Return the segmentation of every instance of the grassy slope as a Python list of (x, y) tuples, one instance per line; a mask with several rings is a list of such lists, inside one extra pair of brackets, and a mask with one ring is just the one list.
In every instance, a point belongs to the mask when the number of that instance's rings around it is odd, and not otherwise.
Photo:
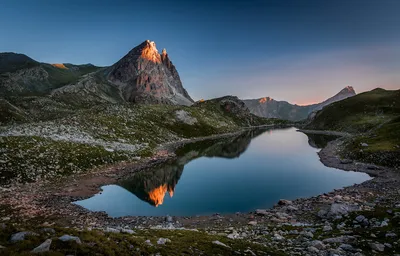
[[(0, 168), (2, 175), (0, 179), (4, 184), (13, 179), (28, 181), (41, 177), (48, 178), (68, 174), (88, 171), (97, 167), (122, 161), (132, 161), (134, 156), (148, 156), (152, 154), (154, 149), (160, 144), (181, 139), (206, 136), (237, 131), (248, 124), (247, 117), (237, 117), (223, 111), (217, 106), (196, 106), (192, 107), (159, 105), (103, 105), (85, 109), (75, 109), (74, 111), (58, 113), (59, 107), (45, 111), (45, 120), (54, 115), (56, 119), (42, 122), (38, 120), (41, 112), (37, 111), (36, 121), (16, 126), (0, 126), (0, 132), (19, 131), (19, 136), (0, 137), (0, 148), (3, 152), (0, 156)], [(108, 147), (94, 144), (87, 142), (81, 143), (73, 142), (69, 139), (54, 141), (47, 136), (57, 135), (69, 137), (82, 137), (82, 134), (92, 140), (107, 143), (121, 143), (129, 145), (137, 145), (138, 149), (133, 151), (121, 149), (107, 150)], [(192, 117), (197, 118), (197, 123), (190, 125), (178, 120), (175, 114), (177, 110), (184, 110)], [(257, 118), (251, 121), (251, 125), (272, 124), (277, 122), (276, 120)], [(47, 138), (42, 137), (46, 134)]]
[[(84, 231), (80, 231), (70, 228), (55, 228), (55, 233), (47, 233), (39, 227), (32, 228), (20, 226), (4, 226), (0, 231), (0, 244), (6, 247), (6, 249), (1, 249), (1, 255), (33, 255), (28, 253), (47, 239), (52, 239), (52, 243), (49, 251), (43, 255), (107, 255), (111, 256), (124, 255), (155, 255), (158, 253), (161, 255), (233, 255), (235, 251), (241, 252), (242, 255), (251, 255), (251, 252), (244, 252), (249, 249), (258, 255), (285, 255), (276, 250), (260, 245), (237, 239), (238, 240), (229, 239), (223, 236), (211, 235), (204, 232), (189, 231), (183, 230), (172, 231), (164, 230), (136, 230), (135, 234), (107, 233), (101, 230)], [(12, 234), (27, 230), (32, 231), (38, 234), (37, 236), (27, 236), (26, 240), (15, 243), (10, 243), (9, 239)], [(75, 242), (63, 242), (58, 240), (58, 237), (67, 234), (79, 237), (82, 243), (78, 244)], [(164, 245), (157, 245), (158, 238), (167, 238), (171, 240)], [(211, 243), (217, 240), (225, 244), (231, 248), (229, 248)], [(150, 240), (152, 246), (147, 245), (146, 240)]]
[[(347, 144), (345, 152), (343, 156), (357, 159), (373, 163), (395, 167), (400, 167), (400, 90), (391, 91), (380, 89), (375, 89), (335, 103), (328, 106), (317, 113), (316, 118), (305, 128), (310, 129), (332, 130), (343, 131), (359, 135)], [(362, 146), (362, 143), (367, 143), (369, 146)]]

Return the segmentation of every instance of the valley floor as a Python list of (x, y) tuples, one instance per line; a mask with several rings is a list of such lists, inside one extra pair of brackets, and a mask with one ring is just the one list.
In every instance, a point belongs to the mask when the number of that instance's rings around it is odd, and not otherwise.
[[(1, 212), (0, 243), (3, 256), (27, 253), (48, 239), (52, 239), (51, 252), (76, 255), (124, 255), (128, 254), (147, 255), (208, 255), (212, 254), (233, 255), (394, 255), (400, 252), (400, 174), (392, 169), (338, 158), (343, 146), (343, 139), (338, 139), (330, 143), (318, 153), (322, 162), (327, 166), (352, 171), (366, 172), (375, 178), (366, 182), (310, 198), (299, 199), (292, 201), (282, 200), (272, 209), (260, 209), (255, 212), (193, 217), (134, 217), (110, 218), (104, 213), (90, 212), (70, 202), (90, 197), (98, 192), (101, 185), (112, 183), (130, 173), (148, 168), (173, 159), (174, 144), (160, 148), (154, 156), (140, 159), (133, 165), (123, 164), (94, 172), (24, 184), (14, 184), (1, 188), (0, 196)], [(21, 231), (33, 232), (22, 238), (23, 242), (12, 242), (9, 237)], [(69, 237), (65, 243), (58, 239), (62, 235), (78, 236), (81, 243)]]

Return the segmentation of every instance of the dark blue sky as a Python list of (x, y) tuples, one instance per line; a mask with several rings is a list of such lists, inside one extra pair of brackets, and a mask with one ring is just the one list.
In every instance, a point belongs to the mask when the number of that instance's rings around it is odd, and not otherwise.
[(379, 86), (390, 89), (400, 88), (400, 1), (396, 0), (285, 0), (263, 1), (259, 0), (227, 1), (137, 1), (119, 0), (107, 1), (71, 0), (67, 1), (41, 0), (1, 0), (0, 5), (0, 51), (10, 51), (24, 53), (39, 61), (54, 63), (91, 63), (102, 66), (111, 65), (137, 45), (147, 39), (155, 41), (159, 50), (166, 48), (180, 75), (185, 87), (195, 99), (207, 98), (231, 94), (244, 98), (255, 98), (268, 96), (301, 104), (323, 100), (348, 85), (353, 85), (358, 93)]

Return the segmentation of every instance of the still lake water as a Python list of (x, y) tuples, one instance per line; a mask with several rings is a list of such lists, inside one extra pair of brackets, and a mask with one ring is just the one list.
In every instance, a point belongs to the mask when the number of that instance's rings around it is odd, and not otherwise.
[(285, 129), (253, 130), (232, 138), (206, 141), (190, 144), (178, 150), (179, 160), (152, 169), (139, 172), (116, 184), (104, 186), (102, 192), (90, 198), (75, 203), (93, 211), (104, 211), (113, 217), (133, 215), (140, 216), (161, 216), (170, 215), (174, 216), (205, 215), (216, 213), (224, 213), (247, 212), (271, 207), (280, 199), (293, 199), (313, 196), (339, 188), (368, 180), (369, 176), (363, 173), (351, 172), (325, 167), (320, 161), (317, 153), (331, 138), (321, 135), (308, 136), (299, 132), (294, 127)]

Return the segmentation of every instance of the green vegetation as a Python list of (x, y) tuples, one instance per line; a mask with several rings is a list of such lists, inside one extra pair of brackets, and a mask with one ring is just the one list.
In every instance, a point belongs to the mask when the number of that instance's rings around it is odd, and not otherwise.
[(400, 116), (391, 121), (382, 125), (378, 128), (374, 129), (370, 132), (359, 136), (350, 141), (346, 146), (343, 156), (347, 158), (359, 159), (363, 161), (391, 167), (400, 167)]
[(358, 136), (348, 141), (342, 156), (368, 162), (398, 168), (400, 165), (400, 90), (394, 91), (383, 90), (379, 88), (368, 92), (362, 93), (353, 97), (331, 104), (318, 112), (314, 120), (305, 127), (309, 129), (334, 130), (352, 133)]
[[(129, 234), (105, 232), (101, 230), (80, 230), (69, 228), (45, 228), (38, 227), (32, 228), (21, 225), (5, 225), (0, 231), (0, 245), (7, 248), (1, 249), (1, 255), (32, 255), (28, 253), (47, 239), (52, 239), (52, 243), (50, 247), (50, 251), (41, 255), (119, 255), (154, 255), (158, 253), (161, 255), (233, 255), (235, 251), (239, 252), (243, 255), (251, 255), (250, 250), (258, 255), (285, 255), (281, 253), (261, 245), (252, 243), (238, 239), (234, 240), (221, 236), (212, 235), (199, 231), (177, 230), (135, 230), (135, 234)], [(21, 231), (31, 231), (37, 234), (33, 236), (27, 236), (25, 240), (14, 243), (9, 242), (11, 235)], [(64, 242), (57, 239), (65, 234), (80, 237), (81, 245), (74, 241)], [(164, 244), (156, 244), (159, 238), (170, 239)], [(214, 244), (213, 241), (219, 241), (230, 247)], [(151, 244), (146, 242), (148, 239)]]
[(362, 93), (327, 106), (317, 113), (314, 120), (305, 128), (309, 129), (330, 130), (342, 131), (352, 133), (367, 132), (381, 124), (389, 121), (400, 115), (400, 90), (394, 91), (390, 91), (379, 88), (368, 92)]
[[(134, 161), (138, 158), (153, 155), (155, 149), (161, 144), (178, 140), (234, 132), (251, 125), (274, 124), (276, 120), (264, 119), (251, 115), (237, 116), (233, 114), (224, 112), (219, 106), (197, 106), (145, 105), (117, 104), (100, 105), (89, 108), (78, 108), (51, 100), (45, 97), (27, 97), (18, 105), (36, 106), (30, 109), (30, 122), (16, 126), (6, 126), (0, 127), (0, 134), (8, 135), (0, 138), (0, 169), (1, 173), (0, 182), (7, 183), (13, 180), (24, 181), (32, 181), (38, 178), (49, 178), (76, 173), (86, 172), (99, 167), (123, 161)], [(184, 112), (188, 118), (196, 120), (193, 124), (177, 117), (177, 112)]]
[(52, 89), (58, 88), (65, 85), (77, 82), (83, 75), (94, 72), (100, 69), (99, 67), (92, 65), (80, 65), (64, 64), (69, 69), (64, 69), (60, 68), (47, 64), (42, 64), (45, 70), (48, 72), (49, 76), (48, 82), (52, 85)]

